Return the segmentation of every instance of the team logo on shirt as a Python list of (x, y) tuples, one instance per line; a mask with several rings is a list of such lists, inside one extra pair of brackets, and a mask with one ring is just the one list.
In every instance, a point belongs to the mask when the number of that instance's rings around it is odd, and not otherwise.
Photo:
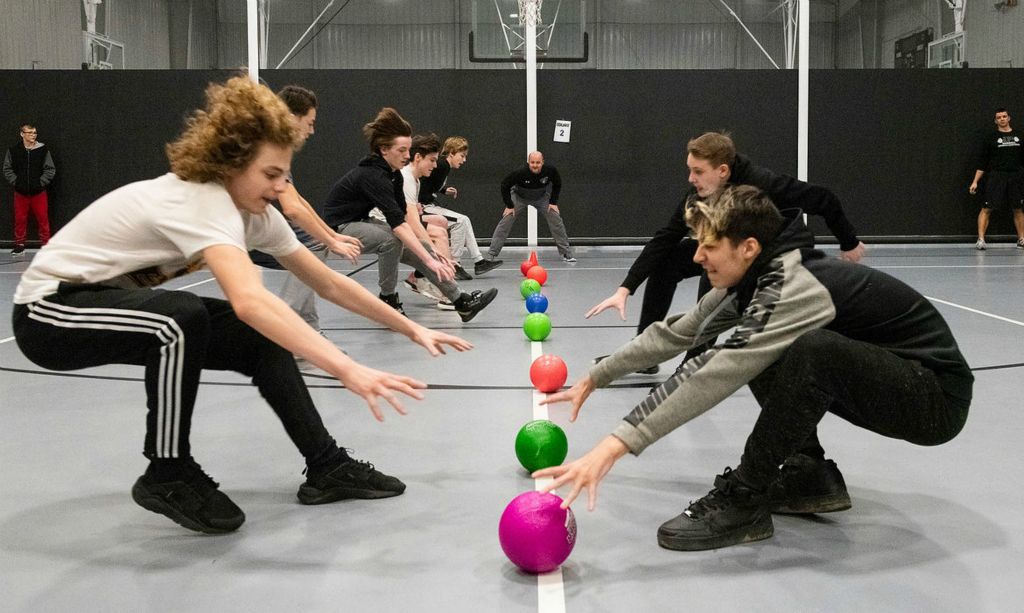
[(1016, 136), (1010, 137), (1001, 137), (997, 138), (997, 147), (1016, 147), (1020, 146), (1020, 138)]

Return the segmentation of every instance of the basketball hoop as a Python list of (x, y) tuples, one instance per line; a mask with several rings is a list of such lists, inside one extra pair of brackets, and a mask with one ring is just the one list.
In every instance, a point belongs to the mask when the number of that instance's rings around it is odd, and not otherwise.
[(519, 8), (518, 16), (520, 25), (539, 25), (541, 22), (541, 14), (542, 0), (517, 0)]

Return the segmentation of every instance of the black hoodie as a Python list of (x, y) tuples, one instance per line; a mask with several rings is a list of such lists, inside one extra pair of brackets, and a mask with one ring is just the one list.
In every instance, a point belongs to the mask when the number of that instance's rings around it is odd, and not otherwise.
[[(860, 242), (852, 225), (846, 217), (840, 202), (834, 193), (823, 187), (798, 180), (755, 165), (747, 157), (738, 154), (730, 169), (729, 185), (749, 185), (757, 187), (767, 193), (779, 209), (798, 208), (810, 215), (821, 216), (832, 233), (839, 240), (840, 248), (845, 251), (855, 248)], [(690, 234), (684, 218), (686, 203), (697, 195), (692, 185), (685, 193), (679, 205), (675, 207), (667, 225), (657, 231), (634, 262), (621, 285), (633, 293), (672, 252), (675, 246)]]
[(406, 209), (401, 172), (393, 170), (383, 158), (374, 153), (360, 160), (356, 168), (352, 169), (336, 182), (330, 191), (324, 207), (326, 223), (333, 228), (355, 221), (367, 221), (373, 208), (379, 208), (392, 229), (405, 222)]

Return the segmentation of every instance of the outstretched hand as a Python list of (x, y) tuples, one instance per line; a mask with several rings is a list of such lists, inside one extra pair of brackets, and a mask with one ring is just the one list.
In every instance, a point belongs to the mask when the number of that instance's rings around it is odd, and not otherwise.
[(442, 260), (432, 258), (425, 263), (438, 277), (440, 281), (451, 281), (454, 279), (455, 275), (454, 267)]
[(367, 403), (375, 418), (382, 422), (384, 418), (379, 406), (379, 400), (382, 399), (391, 404), (395, 411), (402, 415), (407, 414), (396, 393), (400, 393), (418, 400), (423, 400), (423, 395), (419, 390), (427, 388), (426, 384), (413, 378), (374, 369), (355, 363), (338, 377), (348, 390), (362, 397)]
[(440, 332), (421, 326), (419, 326), (410, 337), (413, 341), (422, 346), (433, 356), (445, 354), (444, 345), (447, 345), (461, 352), (472, 349), (473, 345), (468, 341), (454, 335)]
[(567, 484), (571, 484), (571, 490), (564, 498), (560, 508), (567, 509), (585, 488), (587, 492), (588, 510), (593, 511), (596, 507), (598, 486), (617, 460), (629, 450), (622, 441), (612, 436), (608, 436), (584, 456), (567, 464), (543, 469), (534, 472), (531, 477), (538, 478), (551, 477), (553, 481), (543, 486), (540, 491), (549, 492)]
[(569, 419), (573, 422), (577, 419), (580, 409), (595, 387), (593, 381), (589, 374), (575, 383), (571, 388), (548, 395), (539, 404), (544, 405), (567, 401), (571, 403), (572, 407)]
[(610, 308), (614, 308), (619, 312), (620, 320), (626, 321), (626, 302), (629, 296), (629, 291), (625, 288), (620, 287), (616, 292), (590, 309), (584, 316), (588, 319)]

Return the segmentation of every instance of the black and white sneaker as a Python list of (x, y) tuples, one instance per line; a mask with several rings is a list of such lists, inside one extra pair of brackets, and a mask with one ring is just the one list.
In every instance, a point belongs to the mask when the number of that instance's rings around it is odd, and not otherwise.
[(493, 301), (499, 291), (495, 287), (480, 293), (463, 293), (454, 303), (455, 310), (458, 312), (463, 322), (468, 322), (472, 319), (489, 304)]
[(135, 502), (147, 510), (164, 515), (187, 529), (208, 534), (220, 534), (234, 531), (244, 523), (245, 513), (225, 494), (218, 489), (219, 484), (206, 474), (192, 458), (184, 461), (181, 474), (168, 481), (157, 481), (153, 475), (153, 463), (132, 487), (132, 497)]
[(398, 292), (386, 296), (382, 294), (379, 295), (379, 298), (384, 302), (393, 308), (401, 314), (406, 315), (399, 297)]
[(474, 263), (474, 271), (477, 276), (484, 274), (502, 265), (504, 260), (490, 259), (482, 259)]
[(563, 261), (568, 264), (575, 264), (579, 261), (573, 256), (569, 255), (570, 256), (563, 256)]
[(380, 472), (371, 463), (346, 457), (341, 463), (331, 468), (319, 472), (308, 471), (306, 482), (298, 489), (297, 496), (301, 503), (309, 505), (323, 504), (348, 499), (376, 499), (397, 496), (403, 493), (407, 487), (398, 479)]
[(25, 246), (20, 244), (13, 247), (10, 252), (12, 256), (19, 256), (24, 254), (25, 250)]

